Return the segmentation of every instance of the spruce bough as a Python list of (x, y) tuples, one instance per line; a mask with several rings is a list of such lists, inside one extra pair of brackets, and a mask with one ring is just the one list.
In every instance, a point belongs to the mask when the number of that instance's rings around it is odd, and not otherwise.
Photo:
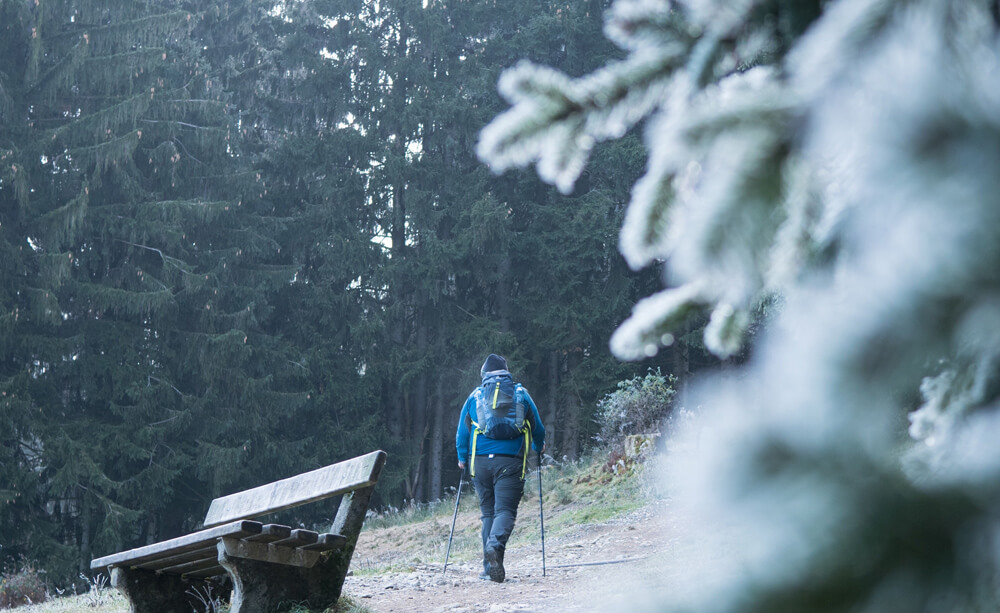
[(1000, 261), (1000, 22), (995, 1), (871, 0), (812, 1), (618, 0), (607, 13), (606, 34), (630, 55), (589, 75), (575, 78), (525, 63), (502, 76), (499, 91), (513, 106), (483, 130), (478, 154), (496, 170), (536, 163), (541, 178), (570, 191), (595, 144), (620, 135), (641, 121), (650, 158), (646, 173), (636, 184), (621, 232), (620, 250), (633, 268), (664, 261), (667, 289), (641, 301), (610, 341), (614, 353), (627, 360), (652, 355), (694, 314), (710, 313), (704, 344), (720, 357), (736, 356), (766, 309), (773, 318), (736, 383), (718, 378), (698, 394), (700, 444), (672, 463), (680, 500), (709, 522), (734, 522), (746, 536), (730, 550), (746, 567), (717, 569), (724, 589), (664, 598), (666, 610), (735, 611), (868, 610), (992, 610), (1000, 604), (995, 582), (1000, 560), (994, 548), (969, 546), (991, 541), (1000, 507), (1000, 459), (988, 443), (1000, 434), (997, 375), (1000, 317), (995, 298)]

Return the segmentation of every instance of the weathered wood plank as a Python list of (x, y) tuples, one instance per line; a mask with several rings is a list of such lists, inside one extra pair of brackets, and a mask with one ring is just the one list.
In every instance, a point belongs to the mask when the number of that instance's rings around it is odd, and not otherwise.
[(232, 558), (242, 558), (277, 564), (307, 568), (313, 567), (319, 558), (319, 552), (313, 551), (307, 551), (301, 548), (276, 547), (271, 545), (230, 538), (222, 538), (218, 545), (219, 551)]
[(217, 557), (215, 541), (213, 541), (204, 547), (180, 554), (167, 556), (139, 564), (133, 566), (145, 570), (157, 571), (177, 565), (192, 561), (213, 558)]
[(217, 563), (213, 566), (202, 570), (188, 572), (184, 574), (184, 578), (193, 578), (206, 579), (210, 577), (214, 577), (227, 574), (227, 570)]
[(354, 490), (374, 485), (377, 480), (385, 455), (381, 450), (362, 456), (248, 490), (236, 493), (213, 500), (204, 522), (205, 527), (214, 527), (238, 519), (247, 519), (347, 493)]
[(322, 552), (340, 549), (344, 547), (347, 541), (346, 537), (342, 535), (329, 533), (325, 533), (320, 535), (315, 543), (299, 547), (307, 551), (315, 551)]
[(299, 529), (293, 529), (288, 538), (272, 543), (276, 546), (296, 547), (313, 544), (318, 540), (318, 533), (314, 531)]
[(285, 539), (289, 537), (292, 529), (288, 526), (275, 524), (265, 524), (260, 534), (249, 536), (244, 539), (248, 541), (262, 543), (268, 543)]
[(197, 560), (195, 560), (165, 568), (156, 572), (162, 574), (168, 574), (185, 576), (203, 570), (214, 567), (219, 567), (219, 565), (217, 555)]
[[(205, 569), (206, 570), (197, 570), (184, 573), (184, 579), (207, 579), (210, 577), (216, 577), (226, 574), (226, 569), (219, 563), (218, 559), (215, 560), (215, 565)], [(216, 553), (216, 559), (219, 557)]]
[(203, 548), (215, 542), (222, 537), (242, 538), (260, 533), (263, 524), (253, 521), (241, 520), (218, 526), (169, 540), (103, 557), (92, 561), (91, 570), (99, 570), (114, 566), (123, 566), (136, 567), (144, 563), (160, 558), (184, 553)]

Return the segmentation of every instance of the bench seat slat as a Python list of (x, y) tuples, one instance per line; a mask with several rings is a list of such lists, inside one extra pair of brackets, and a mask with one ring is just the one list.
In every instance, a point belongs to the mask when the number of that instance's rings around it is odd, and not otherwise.
[(318, 538), (318, 533), (314, 531), (299, 529), (293, 529), (288, 538), (273, 542), (274, 546), (298, 547), (315, 543)]
[(242, 558), (260, 561), (306, 568), (311, 568), (319, 560), (320, 552), (314, 551), (308, 551), (303, 548), (282, 547), (271, 544), (265, 544), (239, 539), (222, 538), (219, 547), (221, 561), (223, 555), (232, 558)]
[(217, 526), (238, 519), (248, 519), (336, 496), (364, 487), (372, 486), (376, 483), (385, 455), (381, 450), (255, 488), (214, 499), (205, 518), (204, 525), (208, 527)]
[(278, 541), (289, 538), (292, 529), (288, 526), (275, 524), (267, 524), (263, 526), (260, 534), (248, 536), (243, 540), (262, 543), (268, 543)]
[(327, 533), (319, 535), (315, 543), (299, 547), (307, 551), (315, 551), (322, 552), (340, 549), (344, 547), (347, 539), (343, 536), (339, 534)]
[(226, 569), (217, 564), (216, 565), (202, 570), (193, 571), (185, 573), (184, 577), (191, 577), (206, 578), (224, 575), (226, 574)]
[(185, 575), (210, 568), (219, 566), (217, 552), (216, 554), (199, 560), (195, 560), (162, 569), (158, 572), (165, 574), (181, 575)]
[(217, 555), (217, 548), (213, 541), (213, 544), (181, 554), (173, 555), (160, 558), (133, 565), (140, 569), (157, 571), (188, 562), (210, 558), (215, 558)]
[(214, 543), (221, 537), (242, 538), (259, 534), (262, 529), (262, 524), (255, 521), (241, 520), (210, 528), (162, 542), (141, 547), (96, 559), (91, 564), (91, 570), (98, 570), (114, 566), (125, 566), (136, 567), (144, 563), (163, 557), (172, 556), (203, 548)]
[[(206, 560), (215, 560), (217, 556), (217, 547), (214, 540), (210, 545), (188, 552), (161, 558), (135, 565), (145, 570), (153, 570), (170, 574), (183, 574), (183, 569), (176, 569), (183, 565), (194, 562), (202, 562)], [(268, 524), (263, 526), (259, 534), (247, 536), (244, 540), (265, 543), (288, 539), (292, 529), (288, 526), (273, 524)]]

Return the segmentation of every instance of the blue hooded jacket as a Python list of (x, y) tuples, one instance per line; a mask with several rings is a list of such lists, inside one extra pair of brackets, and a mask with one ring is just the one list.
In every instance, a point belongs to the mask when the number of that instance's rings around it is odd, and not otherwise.
[[(469, 458), (472, 430), (471, 422), (476, 418), (476, 390), (473, 390), (462, 407), (456, 435), (456, 446), (459, 462), (467, 463)], [(481, 434), (477, 436), (476, 456), (495, 454), (523, 457), (524, 449), (524, 436), (513, 439), (492, 439)], [(537, 407), (526, 389), (518, 385), (516, 392), (523, 401), (525, 408), (525, 415), (531, 425), (532, 448), (539, 453), (544, 445), (545, 430), (541, 422)], [(511, 378), (510, 373), (504, 369), (482, 373), (484, 379), (498, 376)]]

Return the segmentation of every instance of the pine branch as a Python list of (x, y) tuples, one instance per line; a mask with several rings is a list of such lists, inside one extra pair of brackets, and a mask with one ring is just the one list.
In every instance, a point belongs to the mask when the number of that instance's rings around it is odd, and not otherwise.
[(604, 31), (607, 38), (625, 50), (637, 50), (647, 48), (656, 48), (661, 45), (691, 38), (688, 25), (668, 2), (640, 0), (619, 0), (614, 2), (608, 11)]
[[(141, 135), (140, 131), (135, 130), (120, 137), (92, 146), (73, 149), (68, 155), (73, 158), (81, 158), (93, 166), (94, 176), (99, 175), (112, 166), (123, 163), (132, 155), (136, 148)], [(61, 159), (65, 156), (61, 155), (56, 159)]]
[[(75, 132), (87, 130), (91, 134), (85, 139), (90, 142), (104, 138), (107, 134), (118, 133), (124, 126), (134, 131), (137, 119), (148, 110), (150, 105), (150, 97), (148, 93), (141, 93), (100, 109), (101, 110), (74, 119), (70, 122), (52, 131), (51, 140), (59, 139), (64, 141), (68, 140), (68, 136)], [(65, 122), (65, 118), (60, 119)]]
[(26, 93), (28, 97), (40, 92), (48, 95), (50, 100), (58, 90), (71, 84), (80, 66), (89, 53), (85, 40), (80, 40), (60, 59), (56, 62), (43, 74), (36, 79), (28, 80), (29, 86)]
[[(162, 384), (166, 385), (175, 391), (176, 393), (182, 397), (185, 395), (177, 388), (173, 385), (161, 379), (151, 375), (147, 375), (147, 386), (149, 381), (155, 381)], [(158, 425), (167, 422), (177, 417), (174, 417), (160, 422), (156, 422), (148, 425)]]
[(183, 274), (194, 275), (191, 271), (187, 270), (188, 265), (181, 260), (164, 254), (163, 251), (158, 248), (135, 243), (121, 239), (114, 239), (117, 241), (133, 247), (151, 251), (159, 255), (164, 264), (172, 266), (181, 271)]
[(135, 317), (146, 316), (159, 310), (172, 302), (174, 298), (173, 294), (168, 290), (148, 292), (135, 292), (111, 287), (88, 284), (78, 284), (76, 288), (79, 296), (94, 308), (100, 311), (109, 311), (116, 314), (122, 314)]
[[(205, 166), (203, 162), (191, 154), (183, 143), (180, 139), (175, 137), (170, 140), (177, 144), (184, 152), (187, 156), (196, 162), (200, 165)], [(248, 173), (251, 171), (247, 171)]]
[(635, 306), (632, 314), (614, 333), (610, 341), (612, 352), (621, 359), (636, 360), (656, 356), (661, 346), (670, 346), (674, 340), (673, 334), (682, 324), (701, 312), (708, 301), (704, 296), (701, 284), (694, 283), (682, 287), (665, 290), (639, 301)]
[(671, 79), (684, 51), (683, 45), (676, 44), (654, 52), (637, 53), (624, 61), (612, 64), (584, 78), (573, 80), (558, 72), (525, 62), (501, 75), (499, 87), (502, 96), (515, 106), (497, 117), (481, 132), (476, 154), (496, 172), (537, 161), (539, 176), (565, 193), (569, 192), (583, 168), (595, 143), (622, 136), (627, 130), (657, 108), (666, 98)]
[(224, 131), (224, 128), (221, 128), (209, 126), (201, 126), (184, 122), (177, 120), (159, 120), (141, 119), (140, 121), (145, 123), (178, 125), (194, 129), (216, 131)]
[[(135, 81), (141, 75), (149, 72), (158, 64), (162, 63), (166, 50), (162, 48), (144, 48), (139, 50), (110, 55), (96, 55), (86, 58), (85, 63), (87, 67), (80, 72), (82, 84), (85, 89), (102, 93), (106, 95), (112, 95), (123, 90), (132, 90)], [(155, 92), (151, 88), (150, 94), (151, 98)]]
[(137, 19), (119, 20), (106, 25), (83, 25), (88, 35), (95, 55), (104, 55), (112, 53), (119, 49), (131, 49), (136, 47), (157, 46), (166, 38), (191, 23), (192, 14), (185, 11), (173, 11), (173, 12), (141, 17)]

